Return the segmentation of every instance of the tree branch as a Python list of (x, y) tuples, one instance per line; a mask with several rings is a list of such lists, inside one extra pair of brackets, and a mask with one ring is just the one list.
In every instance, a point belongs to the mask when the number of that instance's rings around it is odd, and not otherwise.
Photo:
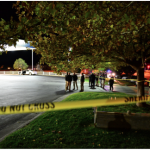
[[(72, 9), (68, 12), (66, 16), (71, 13), (72, 13), (73, 10), (78, 6), (79, 6), (80, 3), (82, 3), (82, 1), (80, 1), (76, 3)], [(64, 20), (66, 17), (63, 18), (63, 19)]]
[(129, 3), (125, 8), (129, 7), (134, 1), (133, 1)]

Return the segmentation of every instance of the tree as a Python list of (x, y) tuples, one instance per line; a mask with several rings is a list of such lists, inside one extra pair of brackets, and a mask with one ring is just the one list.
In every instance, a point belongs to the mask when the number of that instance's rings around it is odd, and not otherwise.
[[(10, 21), (6, 21), (2, 18), (1, 17), (0, 26), (0, 48), (4, 50), (5, 52), (5, 45), (8, 44), (10, 46), (14, 45), (15, 47), (16, 45), (16, 43), (20, 37), (20, 35), (23, 33), (21, 32), (25, 29), (21, 30), (22, 28), (23, 27), (14, 20), (13, 21), (13, 17), (12, 16)], [(27, 39), (25, 39), (26, 41), (27, 43)]]
[[(42, 54), (41, 63), (46, 63), (50, 66), (56, 66), (58, 72), (63, 69), (69, 69), (77, 67), (82, 68), (86, 66), (100, 66), (104, 62), (113, 62), (120, 66), (130, 66), (137, 71), (137, 75), (138, 81), (144, 80), (144, 64), (150, 57), (150, 34), (149, 30), (150, 26), (150, 6), (149, 2), (135, 2), (137, 1), (129, 2), (125, 1), (109, 2), (110, 1), (82, 2), (48, 2), (44, 1), (40, 2), (23, 2), (18, 2), (13, 6), (16, 8), (19, 15), (20, 24), (18, 26), (22, 27), (22, 34), (24, 34), (26, 39), (33, 41), (31, 45), (37, 48), (36, 52)], [(138, 82), (138, 90), (137, 95), (140, 96), (144, 96), (144, 82)], [(68, 57), (68, 48), (72, 46), (72, 51)], [(68, 58), (70, 58), (71, 62), (68, 62)], [(84, 62), (87, 58), (89, 62)]]
[(19, 69), (24, 70), (28, 68), (28, 66), (26, 62), (21, 58), (17, 59), (16, 60), (14, 63), (13, 68), (19, 70)]

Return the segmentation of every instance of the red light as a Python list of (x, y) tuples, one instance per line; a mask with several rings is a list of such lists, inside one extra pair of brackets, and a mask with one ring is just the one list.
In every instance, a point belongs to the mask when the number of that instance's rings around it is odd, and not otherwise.
[(150, 68), (150, 65), (148, 65), (148, 68)]

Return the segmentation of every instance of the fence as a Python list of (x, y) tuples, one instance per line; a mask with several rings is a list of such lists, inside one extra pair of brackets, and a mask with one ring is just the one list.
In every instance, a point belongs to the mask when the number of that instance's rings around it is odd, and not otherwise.
[[(41, 71), (36, 71), (38, 76), (39, 75), (52, 76), (50, 75), (55, 76), (55, 75), (58, 76), (65, 76), (66, 74), (67, 73), (63, 73), (60, 75), (56, 74), (58, 73), (49, 72), (45, 71), (47, 72)], [(19, 75), (20, 73), (20, 71), (0, 71), (1, 76), (2, 74), (5, 75), (5, 74), (10, 75), (10, 74), (15, 75)], [(76, 73), (76, 74), (79, 78), (80, 74), (80, 73)], [(70, 75), (73, 75), (73, 73), (70, 73)]]
[(0, 71), (0, 74), (19, 74), (19, 71)]

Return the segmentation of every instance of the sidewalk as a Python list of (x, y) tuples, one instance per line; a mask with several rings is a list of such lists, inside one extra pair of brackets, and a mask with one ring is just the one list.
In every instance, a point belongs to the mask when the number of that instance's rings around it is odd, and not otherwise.
[[(129, 94), (137, 95), (137, 87), (135, 86), (122, 86), (118, 84), (114, 84), (114, 88), (113, 92), (120, 92), (124, 93)], [(109, 90), (109, 85), (105, 85), (105, 88), (108, 92)], [(148, 92), (148, 89), (150, 88), (146, 87), (145, 88), (145, 94), (149, 93)]]
[[(135, 95), (137, 94), (137, 87), (126, 86), (122, 86), (117, 84), (114, 84), (113, 88), (114, 87), (113, 93), (114, 92), (120, 92), (128, 94)], [(86, 82), (84, 84), (84, 92), (113, 92), (108, 89), (110, 89), (109, 85), (105, 85), (104, 89), (100, 87), (95, 86), (95, 89), (90, 89), (89, 84), (90, 83)], [(58, 102), (61, 101), (67, 97), (72, 94), (77, 93), (80, 91), (80, 83), (78, 80), (78, 90), (74, 89), (76, 90), (71, 90), (70, 92), (68, 91), (66, 92), (67, 94), (61, 97), (56, 100), (52, 101), (54, 102)], [(71, 83), (71, 89), (73, 89), (73, 85)]]
[[(53, 102), (57, 102), (61, 101), (70, 95), (76, 93), (80, 92), (80, 88), (81, 90), (80, 86), (80, 82), (78, 80), (77, 82), (78, 86), (78, 90), (77, 91), (75, 86), (75, 90), (72, 90), (73, 88), (73, 84), (71, 83), (71, 91), (70, 92), (68, 91), (66, 92), (67, 94), (53, 101)], [(108, 91), (101, 88), (102, 87), (96, 87), (95, 85), (95, 89), (90, 89), (89, 84), (88, 82), (84, 82), (84, 92), (108, 92)]]

